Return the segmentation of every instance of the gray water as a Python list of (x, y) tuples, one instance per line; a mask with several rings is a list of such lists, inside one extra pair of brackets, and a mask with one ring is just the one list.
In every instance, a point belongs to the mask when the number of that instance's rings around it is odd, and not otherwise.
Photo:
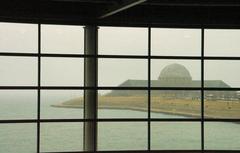
[[(151, 148), (154, 150), (163, 150), (200, 149), (201, 145), (201, 124), (197, 122), (151, 122)], [(143, 150), (147, 149), (147, 123), (143, 122), (122, 122), (118, 123), (114, 122), (100, 122), (98, 125), (98, 150)], [(41, 128), (40, 147), (42, 152), (53, 151), (75, 151), (83, 149), (83, 123), (42, 123)], [(28, 123), (24, 124), (20, 123), (18, 124), (0, 124), (0, 153), (32, 153), (36, 152), (37, 130), (36, 131), (37, 125), (34, 123)], [(205, 149), (226, 150), (240, 150), (240, 124), (219, 122), (207, 122), (205, 125)], [(35, 98), (31, 99), (31, 102), (26, 102), (26, 99), (20, 100), (19, 97), (14, 99), (14, 94), (11, 101), (2, 98), (0, 102), (0, 119), (36, 119), (36, 102)], [(50, 99), (42, 102), (41, 107), (41, 118), (83, 118), (83, 110), (79, 109), (61, 108), (51, 107), (51, 104), (56, 104), (57, 99)], [(98, 113), (100, 118), (105, 117), (113, 118), (117, 117), (126, 118), (130, 116), (132, 118), (137, 117), (139, 118), (146, 117), (146, 112), (127, 110), (100, 109)], [(184, 118), (184, 116), (178, 116), (159, 113), (152, 113), (152, 116), (162, 118)]]

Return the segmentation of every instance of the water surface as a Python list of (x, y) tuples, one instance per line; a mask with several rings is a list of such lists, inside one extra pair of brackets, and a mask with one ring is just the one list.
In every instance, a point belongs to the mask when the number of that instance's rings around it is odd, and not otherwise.
[[(201, 126), (200, 122), (151, 122), (151, 146), (153, 150), (178, 149), (178, 150), (185, 149), (200, 149), (201, 145)], [(99, 150), (143, 150), (147, 149), (147, 122), (123, 122), (119, 123), (111, 122), (102, 122), (98, 124), (98, 146)], [(40, 145), (41, 151), (77, 151), (83, 149), (83, 123), (41, 123), (41, 134)], [(37, 129), (37, 125), (33, 123), (21, 124), (0, 124), (0, 153), (36, 153)], [(211, 123), (205, 123), (205, 145), (206, 149), (227, 150), (240, 150), (240, 124), (220, 122), (213, 122)], [(27, 102), (17, 102), (1, 101), (0, 114), (0, 119), (36, 119), (36, 104)], [(41, 104), (41, 118), (82, 118), (83, 110), (79, 109), (61, 108), (51, 107), (52, 102), (50, 102)], [(106, 109), (100, 109), (98, 113), (100, 118), (105, 116), (127, 118), (129, 114), (134, 117), (143, 118), (141, 117), (146, 117), (146, 112), (140, 111)], [(158, 113), (152, 113), (154, 117), (167, 118), (184, 118), (184, 116), (180, 116)]]

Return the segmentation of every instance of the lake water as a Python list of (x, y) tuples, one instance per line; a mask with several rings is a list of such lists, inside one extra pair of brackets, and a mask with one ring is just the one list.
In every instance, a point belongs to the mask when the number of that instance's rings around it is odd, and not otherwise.
[[(197, 122), (151, 122), (151, 146), (152, 150), (189, 149), (193, 150), (201, 148), (201, 124)], [(114, 122), (100, 122), (98, 125), (98, 150), (145, 150), (147, 147), (147, 122), (122, 122), (118, 123)], [(42, 152), (53, 151), (75, 151), (83, 149), (83, 123), (41, 123), (41, 143), (40, 147)], [(0, 153), (32, 153), (36, 152), (36, 128), (36, 124), (30, 123), (24, 124), (0, 124)], [(213, 122), (209, 123), (205, 123), (205, 149), (226, 150), (240, 150), (240, 124), (221, 122)], [(0, 119), (29, 119), (36, 118), (36, 100), (34, 97), (29, 103), (27, 99), (20, 100), (17, 98), (11, 97), (11, 101), (2, 98), (0, 102)], [(82, 118), (83, 114), (83, 109), (56, 108), (49, 105), (56, 104), (56, 99), (45, 100), (41, 106), (41, 118)], [(140, 117), (138, 118), (146, 117), (146, 112), (125, 110), (99, 109), (99, 117), (107, 117), (111, 118), (116, 117)], [(163, 118), (184, 118), (184, 116), (178, 116), (159, 113), (152, 113), (152, 116)]]

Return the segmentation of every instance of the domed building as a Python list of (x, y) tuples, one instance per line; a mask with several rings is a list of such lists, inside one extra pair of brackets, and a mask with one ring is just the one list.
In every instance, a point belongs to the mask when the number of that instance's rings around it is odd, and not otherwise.
[[(180, 64), (174, 63), (164, 67), (159, 76), (157, 80), (151, 80), (151, 87), (201, 87), (201, 80), (192, 80), (192, 77), (190, 73), (186, 67)], [(199, 99), (201, 95), (200, 90), (199, 91), (193, 90), (152, 90), (151, 93), (152, 96), (160, 96), (170, 98), (185, 98), (189, 99), (190, 98)], [(205, 91), (205, 98), (214, 99), (234, 98), (238, 98), (237, 92), (233, 91)], [(120, 90), (116, 90), (107, 94), (107, 96), (132, 96), (147, 95), (147, 91), (141, 90), (126, 90), (128, 91)], [(148, 81), (146, 80), (127, 80), (118, 86), (123, 87), (147, 87), (148, 85)], [(204, 86), (207, 87), (228, 88), (232, 88), (222, 80), (205, 80), (204, 82)]]
[(167, 66), (162, 70), (159, 77), (158, 78), (159, 81), (161, 86), (171, 86), (189, 86), (190, 83), (191, 85), (192, 79), (192, 78), (188, 70), (182, 65), (174, 63)]
[(183, 80), (187, 79), (185, 80), (190, 81), (192, 80), (192, 78), (188, 70), (182, 65), (175, 63), (173, 64), (171, 64), (167, 66), (162, 70), (158, 79), (158, 80), (165, 79), (172, 79), (170, 78), (176, 79), (174, 78), (179, 79), (185, 79)]

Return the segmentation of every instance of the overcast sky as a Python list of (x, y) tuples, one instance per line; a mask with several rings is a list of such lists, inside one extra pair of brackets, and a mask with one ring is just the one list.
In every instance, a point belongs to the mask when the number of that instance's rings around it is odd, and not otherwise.
[[(100, 27), (99, 32), (99, 54), (147, 55), (148, 51), (148, 33), (147, 28), (138, 28)], [(201, 48), (201, 33), (200, 29), (178, 29), (152, 28), (152, 55), (196, 56), (200, 56)], [(83, 47), (84, 31), (82, 26), (68, 26), (42, 25), (42, 53), (64, 53), (83, 54)], [(99, 59), (99, 85), (104, 86), (116, 86), (128, 79), (134, 79), (147, 80), (147, 60), (143, 59)], [(72, 86), (83, 85), (83, 59), (57, 58), (42, 58), (42, 85), (61, 85)], [(28, 24), (0, 23), (0, 52), (14, 52), (37, 53), (38, 44), (37, 35), (37, 25)], [(37, 85), (37, 58), (31, 57), (0, 57), (0, 85)], [(212, 56), (240, 56), (240, 30), (205, 30), (205, 55)], [(210, 80), (222, 80), (234, 87), (240, 87), (240, 73), (239, 71), (240, 61), (205, 61), (205, 79)], [(200, 80), (201, 68), (201, 60), (152, 60), (152, 79), (156, 81), (162, 69), (168, 64), (177, 63), (184, 65), (191, 73), (193, 80)]]

